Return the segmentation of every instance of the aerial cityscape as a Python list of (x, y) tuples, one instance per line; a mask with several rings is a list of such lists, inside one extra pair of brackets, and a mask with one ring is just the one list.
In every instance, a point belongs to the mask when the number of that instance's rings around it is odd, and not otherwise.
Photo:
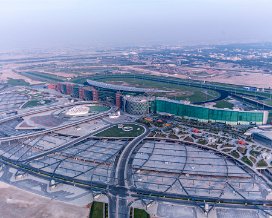
[[(47, 41), (53, 45), (51, 35), (40, 37), (44, 30), (32, 30), (38, 35), (28, 38), (25, 32), (36, 25), (34, 17), (44, 9), (46, 13), (38, 16), (38, 23), (51, 22), (50, 12), (54, 18), (57, 12), (66, 17), (66, 13), (81, 8), (82, 14), (78, 13), (79, 18), (68, 24), (80, 30), (85, 7), (90, 4), (80, 0), (82, 5), (68, 2), (64, 9), (62, 0), (58, 0), (54, 8), (52, 0), (45, 1), (40, 4), (27, 0), (23, 3), (15, 0), (10, 3), (3, 1), (0, 5), (0, 18), (7, 19), (13, 10), (22, 15), (32, 13), (30, 22), (26, 21), (21, 41), (16, 41), (11, 45), (8, 37), (0, 37), (0, 81), (0, 217), (7, 218), (17, 217), (92, 218), (272, 218), (272, 41), (262, 37), (252, 40), (248, 37), (244, 40), (232, 39), (226, 42), (218, 36), (218, 40), (205, 41), (209, 33), (198, 36), (192, 44), (184, 37), (184, 42), (176, 41), (170, 43), (159, 34), (154, 34), (159, 41), (140, 43), (145, 36), (137, 35), (134, 43), (130, 42), (123, 33), (110, 32), (114, 24), (106, 26), (109, 35), (95, 46), (91, 44), (72, 46), (65, 39), (67, 29), (63, 28), (63, 40), (59, 38), (59, 46), (47, 47)], [(142, 0), (137, 3), (126, 3), (121, 0), (111, 3), (106, 0), (109, 8), (109, 16), (114, 20), (120, 18), (120, 25), (133, 20), (132, 9), (143, 16), (138, 22), (151, 16), (137, 10), (142, 7)], [(151, 14), (159, 20), (164, 11), (170, 10), (179, 18), (178, 11), (161, 0), (155, 0), (145, 6), (150, 9), (155, 7)], [(254, 11), (256, 7), (266, 15), (266, 9), (249, 2), (248, 9)], [(7, 21), (18, 31), (19, 25), (17, 16)], [(102, 8), (102, 3), (93, 3), (93, 17), (98, 15), (95, 9)], [(122, 10), (118, 6), (126, 8), (127, 21), (122, 19)], [(104, 20), (83, 24), (97, 26)], [(228, 3), (213, 6), (222, 10)], [(146, 20), (146, 35), (151, 34)], [(191, 8), (190, 3), (184, 1), (185, 8)], [(6, 31), (13, 37), (11, 30), (3, 26)], [(243, 4), (237, 3), (239, 14)], [(177, 1), (173, 0), (173, 5), (182, 6)], [(201, 29), (197, 24), (192, 21), (192, 25)], [(171, 24), (179, 25), (179, 19)], [(83, 43), (83, 39), (78, 36), (77, 40)], [(44, 22), (43, 15), (50, 20)], [(104, 30), (97, 28), (103, 36)], [(121, 42), (114, 41), (121, 36)], [(109, 45), (108, 40), (115, 43)]]

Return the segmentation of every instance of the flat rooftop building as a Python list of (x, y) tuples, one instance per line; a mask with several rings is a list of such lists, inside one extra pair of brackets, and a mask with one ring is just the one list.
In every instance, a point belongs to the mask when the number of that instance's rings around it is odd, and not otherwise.
[(101, 82), (96, 81), (87, 79), (87, 83), (91, 86), (92, 86), (100, 88), (113, 90), (118, 91), (130, 92), (137, 93), (162, 93), (167, 92), (169, 91), (155, 89), (145, 88), (129, 87), (130, 86), (117, 85)]

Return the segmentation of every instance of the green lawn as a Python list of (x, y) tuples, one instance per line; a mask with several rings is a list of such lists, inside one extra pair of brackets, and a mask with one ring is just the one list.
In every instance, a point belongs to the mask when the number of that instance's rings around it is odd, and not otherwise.
[[(263, 97), (270, 98), (270, 93), (264, 92), (257, 92), (245, 90), (242, 86), (230, 84), (214, 82), (206, 82), (206, 85), (212, 85), (217, 87), (218, 88), (229, 91), (234, 91), (234, 89), (237, 94), (249, 94)], [(109, 81), (114, 81), (115, 79), (118, 81), (124, 81), (128, 78), (129, 79), (137, 80), (138, 77), (140, 79), (146, 81), (148, 80), (144, 78), (156, 78), (156, 76), (134, 74), (136, 75), (130, 74), (121, 74), (123, 75), (117, 74), (109, 74), (105, 75), (97, 74), (98, 75), (90, 76), (91, 79), (103, 81), (106, 77)], [(169, 79), (169, 81), (174, 80), (179, 81), (185, 83), (190, 83), (198, 85), (200, 85), (200, 82), (195, 80), (177, 79), (179, 78), (169, 77), (162, 77), (165, 79), (163, 83), (166, 84)], [(81, 83), (85, 82), (88, 77), (84, 76), (86, 77), (80, 77), (73, 79), (76, 83)], [(123, 78), (121, 80), (120, 76), (121, 77)]]
[[(167, 97), (171, 99), (182, 100), (187, 100), (193, 102), (198, 102), (215, 99), (215, 98), (219, 97), (219, 93), (215, 91), (199, 88), (192, 87), (183, 85), (170, 84), (166, 82), (154, 81), (144, 79), (134, 78), (116, 78), (109, 76), (108, 78), (106, 77), (100, 78), (102, 77), (90, 77), (89, 79), (93, 79), (98, 81), (120, 85), (124, 83), (127, 85), (136, 87), (149, 88), (160, 89), (162, 90), (173, 91), (172, 93), (164, 94), (166, 98)], [(87, 77), (81, 78), (80, 77), (72, 80), (74, 82), (83, 84), (88, 78)], [(161, 96), (160, 92), (157, 96)]]
[(238, 158), (240, 157), (239, 153), (236, 151), (232, 151), (231, 154), (233, 157)]
[(267, 167), (268, 166), (266, 161), (262, 159), (257, 163), (258, 168), (259, 167)]
[(265, 103), (272, 106), (272, 100), (269, 99), (265, 101)]
[(122, 138), (131, 137), (136, 137), (140, 135), (144, 132), (144, 128), (136, 124), (124, 124), (124, 127), (127, 126), (133, 127), (133, 130), (128, 132), (124, 131), (123, 130), (122, 128), (118, 128), (118, 125), (116, 125), (97, 134), (94, 136), (101, 137), (118, 137)]
[[(34, 99), (35, 100), (31, 100), (26, 103), (21, 107), (24, 108), (29, 108), (33, 107), (40, 106), (48, 104), (52, 102), (51, 100), (38, 100)], [(43, 101), (43, 103), (41, 102)]]
[(250, 166), (253, 166), (253, 163), (245, 156), (243, 156), (241, 160), (245, 163)]
[[(215, 91), (192, 87), (188, 86), (180, 85), (170, 84), (166, 82), (162, 82), (146, 80), (134, 78), (105, 78), (103, 79), (99, 79), (99, 81), (104, 82), (115, 84), (120, 84), (125, 83), (132, 86), (146, 88), (151, 88), (165, 90), (169, 91), (173, 91), (173, 93), (171, 93), (165, 94), (165, 97), (178, 100), (187, 100), (192, 102), (196, 102), (210, 100), (215, 98), (219, 96), (219, 93), (215, 92)], [(161, 93), (157, 95), (161, 96)]]
[(110, 109), (110, 107), (102, 105), (92, 105), (94, 106), (89, 106), (90, 110), (90, 112), (104, 112)]
[(65, 79), (64, 77), (58, 76), (52, 74), (37, 72), (23, 72), (19, 73), (21, 74), (32, 79), (37, 81), (48, 82), (57, 82), (64, 81)]
[(135, 208), (134, 209), (134, 218), (149, 218), (150, 217), (148, 213), (144, 210), (139, 209)]
[(104, 206), (103, 208), (103, 203), (99, 202), (93, 202), (90, 213), (90, 218), (103, 218), (103, 212)]
[(262, 153), (255, 150), (250, 150), (250, 154), (255, 157), (257, 157)]
[(9, 85), (18, 86), (29, 86), (30, 84), (24, 80), (22, 79), (16, 79), (8, 78), (7, 84), (8, 82)]
[(233, 106), (235, 106), (231, 103), (227, 101), (223, 100), (216, 102), (216, 105), (215, 103), (214, 107), (219, 108), (224, 108), (233, 109)]

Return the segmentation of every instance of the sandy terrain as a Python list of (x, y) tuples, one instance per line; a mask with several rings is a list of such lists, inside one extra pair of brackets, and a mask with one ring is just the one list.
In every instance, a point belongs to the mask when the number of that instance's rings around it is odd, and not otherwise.
[(224, 83), (228, 83), (240, 85), (250, 86), (254, 86), (262, 88), (267, 88), (272, 87), (272, 76), (271, 74), (253, 73), (242, 73), (239, 75), (234, 75), (230, 77), (226, 73), (207, 79), (207, 81), (218, 82)]
[[(195, 77), (194, 79), (203, 80), (213, 82), (227, 83), (232, 84), (250, 86), (255, 86), (261, 88), (267, 88), (272, 87), (272, 74), (266, 74), (258, 72), (251, 72), (253, 73), (245, 72), (239, 72), (235, 73), (231, 72), (227, 72), (226, 70), (219, 70), (213, 71), (211, 70), (207, 72), (212, 76), (210, 76), (203, 78), (199, 78)], [(123, 69), (128, 70), (132, 70), (136, 71), (140, 73), (145, 73), (160, 76), (164, 75), (165, 76), (170, 76), (184, 79), (188, 79), (189, 77), (187, 75), (183, 74), (175, 74), (163, 73), (158, 71), (146, 69), (144, 69), (137, 67), (125, 66), (127, 67), (123, 67)], [(190, 75), (194, 75), (194, 72), (190, 69), (184, 69), (185, 73), (189, 71)], [(195, 72), (197, 72), (205, 70), (208, 71), (205, 69), (194, 69)]]
[(15, 70), (18, 66), (15, 64), (7, 64), (2, 66), (2, 70), (0, 67), (0, 81), (6, 81), (9, 79), (7, 78), (18, 79), (22, 79), (31, 84), (37, 84), (41, 82), (31, 80), (30, 78), (23, 76), (14, 72), (14, 68)]
[[(128, 71), (132, 70), (141, 73), (149, 74), (159, 76), (173, 76), (173, 75), (166, 73), (153, 70), (145, 69), (139, 67), (129, 66), (123, 66), (119, 68), (127, 71)], [(175, 77), (180, 78), (187, 78), (187, 76), (186, 75), (178, 74), (180, 75), (175, 75)]]
[(45, 70), (40, 70), (38, 71), (42, 73), (53, 74), (54, 75), (63, 77), (68, 78), (72, 78), (78, 75), (79, 74), (71, 73), (57, 72), (52, 72)]
[(89, 216), (89, 208), (84, 208), (68, 204), (33, 194), (9, 185), (0, 181), (0, 218), (12, 218), (16, 217), (25, 218), (82, 218)]
[[(190, 67), (180, 67), (177, 72), (170, 74), (171, 69), (166, 70), (163, 72), (156, 70), (145, 69), (144, 66), (137, 65), (123, 66), (119, 66), (113, 65), (118, 68), (123, 71), (135, 71), (141, 73), (150, 74), (160, 76), (170, 76), (185, 79), (189, 78), (199, 80), (204, 80), (214, 82), (227, 83), (239, 85), (250, 86), (254, 86), (262, 88), (267, 88), (272, 87), (272, 74), (265, 74), (257, 70), (248, 70), (247, 69), (245, 73), (242, 68), (234, 68), (230, 65), (219, 65), (217, 69), (213, 69), (208, 66), (202, 66), (194, 68)], [(30, 64), (4, 64), (0, 70), (0, 81), (5, 81), (9, 78), (18, 79), (23, 79), (31, 84), (38, 84), (39, 82), (18, 74), (15, 72), (18, 67), (26, 66)], [(57, 75), (67, 78), (72, 78), (78, 75), (85, 75), (81, 72), (77, 73), (53, 72), (49, 72), (45, 70), (40, 69), (39, 71), (46, 73)], [(86, 68), (100, 68), (111, 67), (110, 65), (108, 66), (94, 65), (96, 66), (89, 66)], [(58, 61), (57, 64), (62, 64), (62, 62)], [(92, 73), (86, 73), (89, 75)], [(51, 62), (54, 63), (54, 61)]]

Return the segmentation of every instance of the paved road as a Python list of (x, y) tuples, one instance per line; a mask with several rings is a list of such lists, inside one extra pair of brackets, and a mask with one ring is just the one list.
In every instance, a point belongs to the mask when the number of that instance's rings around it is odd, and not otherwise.
[[(129, 187), (127, 182), (128, 168), (128, 163), (134, 150), (139, 144), (149, 133), (149, 129), (145, 128), (145, 132), (141, 135), (135, 138), (130, 142), (127, 145), (121, 153), (117, 161), (115, 174), (116, 182), (106, 187), (106, 185), (101, 185), (91, 182), (76, 180), (71, 181), (70, 182), (71, 178), (64, 176), (62, 182), (69, 184), (73, 184), (79, 187), (92, 189), (93, 190), (97, 187), (104, 191), (108, 190), (109, 202), (109, 214), (110, 218), (129, 218), (129, 208), (127, 200), (131, 197), (136, 199), (146, 197), (154, 200), (161, 201), (159, 200), (165, 201), (164, 195), (170, 201), (181, 203), (186, 203), (190, 204), (196, 200), (201, 203), (208, 198), (192, 198), (189, 202), (188, 199), (192, 197), (171, 194), (169, 193), (161, 193), (148, 190), (141, 190)], [(227, 199), (221, 199), (222, 207), (224, 204), (228, 207), (235, 203), (237, 206), (243, 206), (246, 202), (249, 207), (256, 208), (255, 204), (265, 208), (266, 207), (261, 205), (272, 203), (269, 201), (253, 201), (245, 199), (243, 200), (237, 200), (237, 202), (231, 202)], [(73, 145), (89, 137), (94, 133), (93, 133), (76, 139), (63, 145), (57, 147), (36, 155), (22, 161), (26, 161), (38, 158), (45, 155), (56, 152), (56, 151)], [(102, 116), (111, 111), (106, 112), (93, 117), (85, 118), (88, 119), (95, 119), (100, 116)], [(36, 175), (43, 177), (48, 177), (48, 175), (38, 174)], [(30, 173), (36, 174), (32, 169), (28, 169)], [(210, 202), (217, 201), (217, 199), (213, 199), (209, 198)], [(68, 128), (63, 126), (60, 128)], [(4, 158), (1, 162), (5, 162)], [(19, 165), (13, 167), (19, 167), (20, 163)], [(82, 120), (79, 122), (83, 122)]]
[(45, 107), (35, 110), (31, 110), (24, 113), (22, 113), (12, 116), (5, 118), (0, 120), (0, 123), (3, 123), (14, 119), (32, 115), (49, 111), (54, 110), (60, 109), (73, 106), (85, 104), (91, 103), (89, 102), (74, 102), (76, 103), (72, 103), (64, 105), (57, 105), (49, 107), (43, 108)]
[[(128, 195), (128, 186), (127, 182), (128, 166), (128, 162), (133, 152), (137, 145), (139, 145), (145, 137), (149, 134), (150, 130), (146, 127), (142, 125), (144, 127), (145, 131), (139, 136), (135, 138), (130, 142), (128, 143), (122, 152), (118, 160), (115, 173), (116, 184), (113, 185), (110, 190), (109, 199), (109, 205), (111, 205), (109, 208), (109, 217), (112, 218), (128, 218), (129, 216), (129, 209), (127, 199)], [(113, 196), (115, 197), (110, 197)]]
[(147, 137), (150, 132), (150, 131), (147, 127), (143, 126), (145, 130), (144, 133), (139, 136), (135, 138), (126, 146), (121, 154), (117, 164), (116, 173), (115, 177), (117, 180), (117, 186), (125, 187), (128, 188), (128, 187), (126, 183), (127, 171), (128, 162), (132, 153), (138, 144), (146, 137)]
[[(46, 155), (51, 154), (69, 147), (74, 145), (91, 137), (92, 138), (98, 138), (94, 136), (94, 135), (101, 131), (102, 131), (108, 128), (109, 127), (105, 127), (99, 130), (85, 135), (77, 138), (73, 140), (69, 141), (66, 143), (58, 146), (51, 149), (45, 150), (45, 151), (29, 157), (27, 159), (23, 159), (16, 161), (19, 162), (24, 162), (34, 160), (38, 158), (42, 157)], [(95, 119), (97, 118), (92, 118)]]
[[(137, 199), (147, 198), (151, 200), (158, 201), (166, 201), (176, 203), (192, 205), (192, 202), (195, 203), (197, 202), (199, 205), (203, 205), (205, 200), (211, 202), (216, 202), (219, 200), (216, 198), (212, 198), (192, 196), (183, 195), (170, 193), (158, 192), (150, 190), (143, 190), (131, 187), (127, 187), (126, 182), (127, 184), (126, 178), (127, 172), (126, 168), (121, 168), (126, 162), (125, 166), (127, 166), (127, 163), (133, 151), (144, 137), (142, 134), (135, 143), (130, 142), (127, 147), (122, 153), (122, 159), (120, 158), (118, 159), (119, 165), (118, 171), (116, 173), (117, 177), (117, 184), (108, 185), (104, 184), (99, 184), (96, 182), (83, 181), (66, 176), (56, 177), (55, 179), (59, 182), (77, 186), (86, 189), (101, 191), (101, 193), (108, 193), (109, 199), (109, 212), (110, 218), (129, 218), (129, 208), (127, 200), (130, 198)], [(239, 199), (235, 200), (225, 199), (220, 199), (220, 207), (235, 207), (244, 208), (246, 203), (248, 208), (256, 209), (257, 207), (260, 209), (271, 209), (271, 201), (259, 200), (255, 200)], [(27, 172), (32, 173), (39, 177), (47, 179), (51, 177), (50, 173), (41, 173), (33, 167), (29, 166), (23, 169)], [(17, 166), (14, 162), (5, 158), (1, 158), (1, 162), (16, 168), (20, 170), (20, 162)], [(85, 139), (82, 136), (81, 140)]]
[(67, 128), (75, 126), (79, 124), (93, 120), (104, 116), (117, 110), (115, 109), (117, 108), (111, 108), (111, 109), (105, 112), (103, 112), (93, 116), (81, 119), (77, 121), (72, 122), (62, 125), (48, 129), (35, 132), (32, 133), (19, 135), (15, 136), (0, 138), (0, 140), (1, 142), (19, 139), (36, 136), (61, 130)]
[(270, 105), (268, 105), (264, 103), (257, 100), (252, 99), (244, 96), (233, 94), (229, 94), (235, 98), (245, 101), (251, 104), (258, 105), (259, 110), (260, 109), (267, 110), (272, 110), (272, 106)]

